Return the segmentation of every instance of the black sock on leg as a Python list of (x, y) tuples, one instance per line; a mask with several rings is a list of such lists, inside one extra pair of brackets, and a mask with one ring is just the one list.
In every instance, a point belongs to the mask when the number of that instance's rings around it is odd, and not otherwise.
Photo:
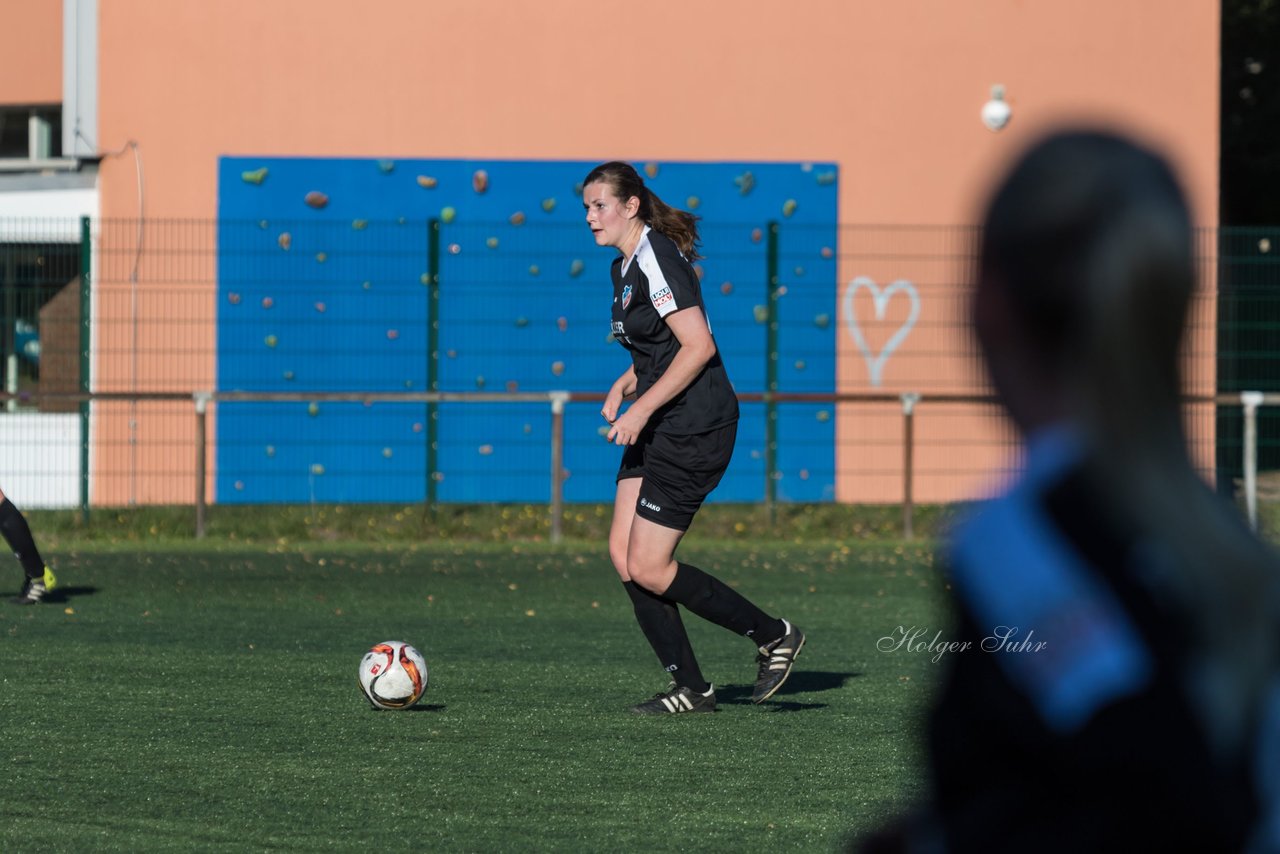
[(623, 584), (633, 604), (637, 621), (664, 669), (668, 671), (678, 686), (687, 687), (698, 693), (704, 693), (710, 688), (699, 668), (676, 604), (649, 591), (632, 581), (627, 581)]
[(42, 577), (45, 564), (36, 546), (27, 521), (7, 497), (0, 504), (0, 534), (8, 544), (21, 564), (27, 577), (33, 578)]
[(664, 596), (677, 602), (699, 616), (724, 628), (747, 637), (761, 645), (781, 637), (786, 632), (782, 620), (770, 617), (745, 597), (716, 578), (691, 565), (677, 562), (677, 572)]

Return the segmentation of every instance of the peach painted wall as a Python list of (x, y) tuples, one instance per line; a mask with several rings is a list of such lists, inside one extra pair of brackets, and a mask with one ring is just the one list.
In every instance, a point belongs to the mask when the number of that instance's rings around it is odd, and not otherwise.
[[(874, 0), (730, 0), (609, 7), (584, 0), (543, 0), (538, 3), (389, 0), (356, 13), (346, 0), (169, 0), (161, 17), (150, 2), (100, 4), (99, 146), (109, 152), (136, 140), (144, 175), (146, 217), (215, 217), (217, 157), (225, 154), (552, 159), (821, 160), (840, 164), (840, 219), (848, 224), (970, 224), (994, 171), (1041, 129), (1071, 119), (1113, 123), (1156, 142), (1182, 170), (1200, 225), (1217, 225), (1218, 3), (1213, 0), (1044, 3), (1027, 0), (914, 0), (908, 4)], [(130, 366), (122, 326), (101, 329), (98, 388), (208, 388), (214, 383), (213, 272), (211, 260), (202, 280), (184, 284), (183, 344), (198, 354), (143, 371)], [(956, 350), (955, 334), (923, 320), (886, 369), (884, 390), (904, 388), (895, 367), (915, 363), (918, 375), (977, 390), (975, 377), (926, 354)], [(130, 150), (101, 164), (103, 217), (139, 215), (137, 165)], [(101, 298), (118, 306), (137, 303), (143, 335), (170, 335), (159, 322), (166, 302), (157, 297), (134, 300), (124, 283), (99, 282)], [(977, 118), (992, 85), (1004, 84), (1015, 115), (1009, 129), (993, 135)], [(866, 372), (846, 333), (839, 344), (841, 391), (866, 389)], [(859, 425), (844, 419), (837, 466), (851, 470), (864, 462)], [(146, 252), (139, 267), (139, 291), (158, 293), (176, 287)], [(954, 306), (964, 284), (961, 270), (936, 273), (940, 305)], [(111, 504), (125, 495), (119, 478), (100, 467), (94, 500)], [(100, 448), (129, 442), (125, 418), (100, 420)], [(838, 496), (897, 500), (896, 487), (871, 490), (842, 478)], [(864, 274), (887, 279), (916, 272), (865, 269), (846, 256), (840, 281)], [(954, 427), (981, 446), (993, 431), (975, 415)], [(145, 500), (189, 500), (184, 488)], [(891, 444), (901, 427), (890, 426), (883, 439)], [(141, 342), (164, 352), (165, 340)]]
[(0, 0), (0, 105), (57, 104), (62, 101), (62, 0)]

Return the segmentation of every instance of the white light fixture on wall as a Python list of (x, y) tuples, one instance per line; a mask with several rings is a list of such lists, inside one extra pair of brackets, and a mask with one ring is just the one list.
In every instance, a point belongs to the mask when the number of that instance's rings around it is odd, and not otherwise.
[(981, 112), (981, 120), (988, 129), (994, 132), (1002, 130), (1010, 122), (1012, 111), (1005, 99), (1005, 89), (1003, 85), (997, 84), (992, 86), (990, 99), (983, 106)]

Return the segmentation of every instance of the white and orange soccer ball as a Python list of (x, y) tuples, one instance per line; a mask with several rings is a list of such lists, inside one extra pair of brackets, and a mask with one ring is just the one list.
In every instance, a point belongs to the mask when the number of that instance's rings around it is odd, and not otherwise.
[(376, 709), (393, 710), (408, 708), (417, 702), (424, 694), (428, 683), (428, 667), (421, 653), (410, 644), (400, 641), (388, 641), (378, 644), (365, 653), (360, 663), (358, 678), (362, 693)]

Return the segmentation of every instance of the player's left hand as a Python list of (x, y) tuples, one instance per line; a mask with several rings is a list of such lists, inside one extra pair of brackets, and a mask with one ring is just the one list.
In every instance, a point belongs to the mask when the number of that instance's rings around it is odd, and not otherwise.
[(633, 406), (615, 420), (606, 437), (608, 442), (618, 445), (634, 445), (640, 433), (646, 425), (648, 419)]

